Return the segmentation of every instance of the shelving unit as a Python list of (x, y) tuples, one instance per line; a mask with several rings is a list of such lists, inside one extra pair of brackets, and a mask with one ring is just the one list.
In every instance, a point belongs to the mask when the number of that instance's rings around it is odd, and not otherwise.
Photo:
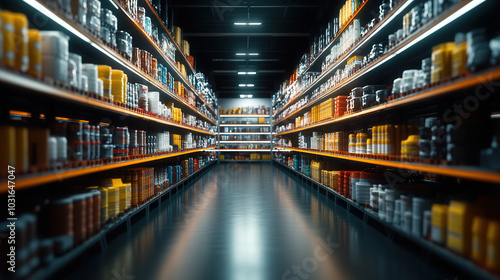
[[(283, 107), (273, 113), (273, 119), (280, 113), (304, 95), (312, 91), (329, 77), (333, 72), (336, 69), (345, 63), (349, 57), (353, 56), (363, 48), (368, 46), (369, 42), (377, 38), (381, 37), (380, 30), (387, 27), (395, 24), (395, 19), (404, 12), (408, 11), (409, 7), (413, 0), (404, 0), (387, 15), (383, 20), (378, 23), (362, 38), (352, 46), (350, 50), (340, 56), (333, 65), (332, 65), (318, 77), (313, 82), (285, 104)], [(304, 73), (308, 71), (321, 60), (320, 58), (324, 59), (323, 55), (337, 42), (344, 31), (343, 29), (335, 38), (323, 51), (321, 55), (316, 60), (312, 62)], [(357, 11), (356, 16), (349, 21), (349, 25), (362, 10), (362, 8)], [(366, 4), (368, 0), (363, 3)]]
[[(277, 133), (277, 135), (285, 135), (323, 126), (355, 119), (369, 115), (381, 114), (388, 110), (395, 108), (414, 104), (418, 102), (424, 101), (429, 99), (442, 97), (460, 90), (469, 89), (484, 84), (485, 80), (491, 81), (500, 79), (500, 67), (493, 67), (493, 68), (453, 81), (437, 86), (423, 90), (395, 100), (354, 113), (335, 118), (325, 120), (312, 124), (287, 131)], [(283, 121), (293, 116), (293, 114), (279, 121)]]
[[(479, 6), (485, 0), (463, 0), (450, 9), (430, 21), (416, 32), (411, 34), (405, 38), (381, 57), (366, 66), (342, 82), (320, 94), (315, 98), (308, 101), (307, 104), (283, 118), (275, 120), (274, 124), (276, 125), (292, 117), (304, 112), (307, 109), (328, 97), (335, 97), (343, 91), (352, 89), (356, 83), (361, 79), (377, 79), (376, 76), (382, 71), (390, 69), (397, 66), (399, 60), (403, 54), (407, 54), (418, 46), (415, 43), (420, 42), (418, 47), (429, 46), (429, 51), (434, 41), (429, 39), (435, 38), (437, 32), (443, 29), (446, 25), (451, 23), (463, 16), (469, 11)], [(357, 54), (362, 47), (374, 42), (375, 35), (380, 36), (380, 32), (396, 19), (399, 19), (401, 14), (408, 9), (413, 1), (405, 1), (400, 3), (400, 6), (392, 10), (390, 14), (381, 21), (366, 35), (345, 54), (340, 57), (332, 66), (325, 71), (310, 85), (285, 105), (273, 114), (274, 118), (301, 97), (311, 92), (333, 75), (335, 70), (346, 63), (347, 59)], [(373, 70), (383, 66), (376, 74)]]
[[(104, 171), (132, 166), (140, 164), (153, 162), (156, 161), (199, 152), (214, 149), (216, 146), (212, 147), (197, 149), (185, 150), (178, 152), (172, 152), (161, 155), (149, 156), (143, 156), (139, 159), (123, 160), (117, 160), (119, 161), (112, 160), (108, 163), (98, 164), (94, 166), (90, 165), (88, 167), (71, 169), (60, 171), (52, 171), (39, 174), (29, 174), (16, 178), (16, 190), (20, 190), (55, 182), (97, 173)], [(0, 187), (0, 194), (5, 194), (8, 190), (6, 181), (2, 180)], [(83, 164), (84, 167), (87, 164)]]
[[(500, 184), (500, 173), (493, 171), (485, 170), (479, 167), (467, 166), (449, 166), (415, 163), (400, 161), (378, 159), (374, 159), (375, 155), (370, 158), (364, 158), (356, 154), (350, 155), (346, 155), (336, 154), (329, 152), (315, 150), (283, 147), (273, 147), (277, 150), (284, 150), (316, 155), (333, 158), (369, 164), (410, 170), (459, 178), (491, 183)], [(365, 156), (369, 157), (370, 155)]]
[(165, 201), (169, 199), (175, 193), (192, 183), (199, 177), (203, 175), (216, 165), (215, 161), (211, 163), (195, 172), (190, 176), (178, 182), (140, 206), (131, 209), (114, 220), (105, 225), (99, 233), (87, 240), (82, 244), (73, 250), (62, 256), (56, 258), (52, 261), (50, 266), (40, 268), (32, 275), (27, 279), (32, 280), (38, 280), (49, 279), (55, 275), (59, 271), (65, 268), (86, 252), (95, 247), (99, 247), (99, 250), (104, 251), (109, 240), (115, 237), (117, 233), (128, 232), (133, 224), (133, 219), (140, 219), (141, 217), (149, 215), (149, 212), (161, 205)]
[(4, 85), (32, 93), (37, 93), (38, 97), (45, 98), (56, 99), (72, 105), (84, 106), (90, 109), (97, 109), (104, 112), (133, 117), (141, 120), (145, 120), (156, 123), (188, 130), (194, 132), (210, 135), (215, 135), (215, 134), (198, 128), (178, 123), (156, 116), (144, 111), (136, 109), (128, 108), (125, 106), (116, 105), (111, 103), (105, 102), (90, 95), (82, 95), (64, 88), (48, 84), (36, 79), (0, 68), (0, 82)]
[[(245, 158), (248, 153), (259, 153), (258, 159), (262, 157), (261, 153), (271, 152), (272, 148), (271, 129), (271, 123), (263, 124), (254, 123), (250, 124), (242, 124), (220, 123), (225, 120), (232, 120), (239, 121), (243, 118), (247, 118), (250, 122), (255, 122), (260, 118), (265, 118), (266, 122), (270, 120), (270, 115), (256, 114), (219, 114), (218, 142), (219, 160), (224, 161), (235, 161), (235, 159), (227, 160), (222, 153), (233, 153), (235, 152), (244, 153)], [(266, 132), (225, 132), (222, 130), (226, 127), (225, 131), (238, 129), (239, 127), (249, 129), (255, 128), (256, 129), (268, 128), (270, 130)], [(259, 148), (253, 148), (249, 149), (245, 148), (233, 148), (234, 146), (240, 144), (248, 144), (265, 145), (270, 147), (265, 149)], [(237, 159), (236, 161), (245, 162), (256, 161), (260, 161), (263, 159), (246, 160), (248, 159)], [(246, 137), (249, 137), (257, 140), (241, 140)], [(268, 139), (262, 141), (262, 137), (266, 138), (269, 137)], [(241, 139), (231, 139), (234, 137), (238, 137)], [(228, 147), (223, 148), (222, 149), (221, 144)], [(230, 154), (228, 155), (232, 156), (235, 154)], [(261, 138), (259, 139), (253, 137), (255, 137)]]
[[(169, 118), (117, 102), (113, 102), (92, 92), (81, 90), (66, 83), (57, 82), (47, 77), (37, 79), (8, 68), (0, 66), (0, 83), (5, 94), (5, 101), (1, 104), (2, 124), (16, 133), (19, 127), (23, 127), (22, 138), (25, 142), (35, 141), (36, 147), (29, 146), (20, 157), (26, 160), (28, 167), (14, 166), (18, 170), (14, 180), (3, 176), (0, 180), (0, 195), (11, 197), (11, 191), (14, 186), (17, 195), (35, 196), (52, 201), (55, 196), (67, 196), (72, 206), (72, 195), (85, 189), (89, 182), (99, 183), (101, 178), (91, 178), (94, 174), (109, 176), (122, 173), (123, 168), (148, 167), (147, 192), (135, 202), (140, 205), (128, 209), (120, 203), (120, 210), (126, 212), (118, 217), (107, 221), (94, 236), (91, 232), (83, 234), (91, 237), (82, 244), (75, 243), (75, 247), (55, 258), (48, 264), (32, 266), (28, 279), (50, 279), (95, 247), (101, 245), (101, 250), (105, 250), (108, 242), (124, 231), (130, 230), (132, 223), (147, 215), (163, 201), (206, 172), (217, 160), (213, 155), (216, 150), (215, 140), (218, 121), (216, 110), (180, 72), (176, 65), (123, 7), (120, 0), (101, 1), (102, 8), (109, 8), (117, 18), (119, 29), (134, 33), (134, 45), (141, 44), (141, 49), (151, 52), (158, 62), (165, 65), (172, 77), (194, 93), (191, 100), (177, 95), (155, 77), (146, 73), (133, 63), (131, 58), (126, 58), (116, 47), (105, 43), (101, 37), (75, 21), (71, 15), (62, 11), (57, 1), (25, 0), (16, 2), (4, 1), (2, 9), (25, 14), (32, 28), (43, 30), (57, 30), (69, 36), (69, 50), (82, 56), (83, 63), (92, 63), (96, 65), (108, 65), (113, 69), (120, 69), (127, 75), (129, 84), (139, 83), (147, 86), (149, 91), (159, 91), (161, 103), (171, 102), (184, 113), (197, 117), (177, 122)], [(96, 140), (89, 130), (75, 128), (76, 150), (72, 148), (69, 130), (58, 127), (63, 123), (89, 124), (93, 127), (106, 126), (108, 132)], [(23, 240), (23, 244), (16, 245), (20, 253), (26, 253), (26, 244), (30, 245), (29, 254), (38, 250), (38, 245), (32, 247), (31, 240), (52, 238), (31, 230), (29, 240)], [(40, 144), (27, 136), (40, 127), (49, 139), (40, 139)], [(16, 217), (29, 212), (32, 206), (19, 199)], [(169, 146), (163, 141), (166, 147), (161, 150), (156, 148), (162, 143), (158, 138), (167, 136), (178, 142)], [(100, 142), (106, 136), (106, 150), (112, 155), (91, 156), (101, 149)], [(168, 182), (166, 166), (174, 166), (178, 171), (171, 172), (177, 176)], [(125, 134), (127, 126), (135, 131), (135, 146), (131, 146), (133, 133)], [(131, 188), (126, 195), (130, 197), (144, 191)], [(61, 159), (53, 156), (54, 149), (67, 155)], [(123, 196), (126, 189), (122, 183), (118, 199), (127, 200)], [(47, 150), (45, 155), (38, 155), (37, 149), (43, 146)], [(26, 228), (19, 227), (15, 232), (21, 235), (26, 233)], [(154, 12), (148, 1), (139, 1), (150, 9), (149, 13)], [(43, 163), (31, 163), (36, 154)], [(194, 68), (187, 66), (188, 74), (196, 74)], [(69, 227), (88, 227), (85, 222), (78, 224)], [(56, 135), (66, 141), (54, 143)], [(81, 153), (73, 158), (69, 157), (70, 152)], [(140, 147), (137, 135), (143, 134)], [(197, 156), (201, 167), (196, 172)], [(118, 136), (118, 127), (122, 127), (124, 132)], [(184, 170), (179, 167), (182, 162), (187, 164)], [(91, 212), (82, 210), (81, 216)], [(8, 279), (23, 277), (14, 275)], [(192, 139), (191, 143), (181, 140)], [(208, 152), (209, 156), (200, 157)], [(10, 161), (8, 155), (2, 155)], [(39, 223), (39, 227), (48, 225)], [(39, 24), (43, 17), (43, 24)]]
[(450, 264), (458, 270), (461, 274), (472, 279), (497, 279), (499, 278), (482, 269), (472, 262), (459, 256), (440, 246), (422, 238), (418, 238), (384, 221), (374, 212), (369, 209), (363, 207), (333, 190), (313, 180), (309, 177), (280, 162), (273, 160), (273, 163), (279, 167), (284, 171), (300, 180), (307, 186), (311, 187), (330, 199), (348, 211), (361, 219), (365, 224), (378, 229), (383, 234), (392, 240), (401, 240), (401, 243), (409, 243), (417, 247), (421, 255), (427, 258), (431, 255), (446, 263)]
[[(447, 108), (477, 93), (480, 88), (498, 82), (500, 78), (500, 66), (496, 64), (452, 79), (448, 79), (390, 97), (386, 102), (353, 112), (349, 111), (337, 118), (330, 118), (295, 128), (295, 118), (302, 115), (329, 98), (347, 95), (353, 88), (368, 85), (392, 85), (392, 81), (425, 57), (431, 57), (432, 47), (447, 41), (453, 41), (450, 34), (471, 31), (479, 26), (467, 26), (473, 19), (485, 14), (494, 6), (493, 1), (479, 0), (468, 0), (458, 1), (404, 37), (382, 55), (370, 62), (362, 65), (359, 70), (334, 82), (330, 79), (347, 64), (347, 60), (355, 56), (364, 56), (370, 53), (370, 45), (388, 41), (386, 37), (401, 28), (404, 15), (410, 12), (417, 2), (409, 0), (400, 2), (380, 21), (346, 51), (340, 55), (311, 83), (287, 101), (281, 95), (272, 112), (273, 134), (283, 146), (273, 146), (273, 162), (289, 173), (333, 200), (389, 237), (403, 240), (402, 244), (409, 242), (410, 248), (416, 246), (422, 255), (431, 255), (439, 260), (449, 264), (472, 279), (499, 279), (495, 275), (476, 264), (468, 257), (463, 257), (422, 237), (410, 234), (393, 224), (384, 221), (366, 205), (362, 205), (344, 196), (345, 186), (337, 192), (311, 178), (317, 176), (327, 176), (326, 170), (339, 177), (338, 170), (358, 171), (380, 175), (386, 170), (407, 170), (418, 178), (443, 183), (453, 182), (463, 188), (476, 184), (489, 190), (500, 185), (500, 172), (479, 163), (479, 160), (457, 164), (447, 158), (431, 159), (417, 156), (407, 157), (386, 154), (348, 153), (347, 141), (349, 134), (365, 133), (370, 140), (372, 127), (383, 125), (422, 125), (417, 121), (433, 116), (441, 120)], [(328, 144), (341, 143), (339, 151), (314, 149), (298, 148), (313, 132), (318, 134), (316, 141), (327, 133), (342, 132), (343, 138), (334, 140), (328, 135)], [(338, 35), (306, 69), (318, 69), (332, 45), (337, 43)], [(441, 193), (441, 202), (431, 196), (425, 197), (432, 203), (446, 203), (462, 195), (447, 189), (447, 193)], [(296, 160), (306, 165), (305, 172), (311, 171), (310, 177), (290, 167)], [(423, 197), (416, 191), (405, 189), (401, 184), (401, 190), (414, 197)], [(492, 98), (491, 113), (498, 108), (498, 98)], [(292, 107), (304, 97), (310, 98), (299, 107)], [(378, 186), (381, 190), (394, 187), (380, 182)], [(360, 9), (355, 17), (367, 13), (366, 9)], [(312, 160), (316, 163), (315, 176), (312, 171)], [(277, 156), (286, 158), (288, 162), (280, 162)], [(353, 187), (352, 193), (347, 190), (349, 196), (356, 194)], [(329, 182), (337, 179), (322, 177)], [(361, 200), (366, 198), (366, 190)], [(405, 183), (412, 184), (404, 178)], [(481, 192), (476, 195), (487, 195)]]
[[(194, 92), (195, 96), (205, 104), (210, 110), (214, 115), (216, 114), (214, 108), (208, 104), (204, 98), (202, 98), (192, 84), (184, 77), (180, 73), (176, 66), (174, 61), (167, 57), (160, 48), (153, 40), (133, 17), (128, 13), (119, 1), (115, 0), (109, 0), (113, 2), (129, 22), (138, 32), (142, 33), (142, 37), (147, 39), (157, 55), (161, 56), (166, 63), (170, 66), (170, 69), (172, 69), (176, 79), (182, 81), (184, 85)], [(162, 26), (164, 30), (175, 45), (177, 50), (176, 51), (176, 57), (181, 57), (181, 62), (190, 70), (188, 74), (194, 74), (195, 70), (192, 68), (187, 59), (184, 55), (179, 49), (180, 49), (176, 42), (173, 38), (170, 32), (159, 19), (159, 17), (149, 2), (150, 1), (143, 1), (145, 6), (146, 6), (152, 15), (153, 13), (158, 20), (159, 20), (158, 25)]]
[[(113, 49), (96, 38), (86, 30), (68, 18), (53, 7), (42, 1), (38, 0), (25, 0), (26, 3), (36, 10), (43, 11), (48, 17), (53, 19), (59, 26), (63, 27), (72, 34), (83, 41), (84, 44), (89, 44), (101, 53), (112, 59), (113, 62), (123, 67), (122, 70), (127, 70), (134, 74), (135, 77), (142, 79), (142, 81), (155, 88), (170, 98), (181, 104), (183, 109), (187, 109), (211, 123), (215, 125), (217, 121), (211, 119), (200, 112), (178, 96), (171, 92), (156, 80), (151, 77), (134, 65), (131, 61), (126, 59)], [(135, 28), (142, 31), (144, 37), (151, 42), (151, 47), (155, 47), (158, 48), (146, 34), (134, 19), (129, 18), (129, 22), (134, 24)], [(178, 69), (170, 62), (166, 64), (172, 67), (168, 69), (179, 77), (183, 78)], [(129, 15), (125, 11), (121, 10), (123, 13)], [(187, 85), (187, 80), (183, 80)], [(213, 112), (214, 110), (208, 106)], [(169, 60), (165, 57), (166, 61)], [(194, 88), (191, 89), (195, 92)]]
[(180, 51), (180, 47), (174, 39), (171, 32), (170, 31), (165, 25), (158, 14), (157, 13), (154, 8), (148, 0), (143, 0), (142, 3), (147, 9), (147, 13), (149, 12), (154, 15), (153, 19), (155, 19), (157, 24), (164, 30), (174, 44), (176, 48), (176, 57), (181, 58), (177, 60), (179, 61), (185, 65), (188, 73), (189, 74), (195, 73), (195, 71), (184, 54), (184, 53)]

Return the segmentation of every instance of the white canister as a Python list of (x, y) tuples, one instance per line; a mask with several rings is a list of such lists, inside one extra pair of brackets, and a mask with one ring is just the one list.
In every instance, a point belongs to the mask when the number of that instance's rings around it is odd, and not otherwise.
[(76, 63), (73, 59), (70, 58), (68, 61), (68, 83), (70, 86), (77, 87), (77, 89), (79, 85), (78, 80), (79, 79), (77, 74)]
[(148, 111), (155, 114), (160, 114), (160, 107), (159, 96), (159, 92), (154, 91), (150, 91), (149, 93), (148, 91)]
[(80, 55), (73, 53), (69, 53), (69, 59), (74, 61), (75, 62), (76, 70), (77, 81), (77, 85), (76, 87), (83, 90), (81, 85), (82, 67), (82, 58)]
[(51, 56), (42, 55), (42, 70), (43, 76), (49, 77), (59, 82), (64, 83), (68, 83), (68, 60), (61, 59), (50, 55)]
[(86, 93), (88, 90), (88, 77), (84, 75), (81, 75), (80, 78), (80, 86), (81, 90), (85, 91)]
[[(96, 91), (97, 95), (102, 96), (100, 97), (104, 96), (104, 84), (102, 80), (100, 79), (96, 79), (97, 89)], [(111, 99), (110, 101), (112, 101)]]
[(42, 48), (42, 56), (52, 56), (60, 59), (67, 60), (69, 56), (69, 37), (63, 33), (58, 31), (40, 31), (41, 40)]
[(57, 162), (58, 155), (57, 154), (57, 142), (56, 137), (51, 136), (48, 140), (49, 155), (49, 159), (51, 163), (53, 163)]

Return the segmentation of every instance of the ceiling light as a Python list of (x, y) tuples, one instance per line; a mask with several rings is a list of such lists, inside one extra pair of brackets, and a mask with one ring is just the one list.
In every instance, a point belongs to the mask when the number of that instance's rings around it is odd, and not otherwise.
[(251, 94), (246, 95), (244, 94), (240, 94), (240, 98), (253, 98), (253, 95)]
[(247, 87), (254, 87), (254, 84), (247, 84)]
[(248, 85), (244, 84), (239, 84), (239, 87), (246, 87)]
[(254, 75), (257, 73), (255, 72), (238, 72), (238, 75)]
[(263, 23), (257, 22), (251, 22), (247, 23), (243, 22), (235, 22), (234, 25), (240, 26), (244, 26), (248, 25), (253, 26), (258, 26), (262, 24)]
[(236, 53), (237, 56), (247, 56), (245, 55), (253, 56), (257, 56), (260, 54), (258, 53)]

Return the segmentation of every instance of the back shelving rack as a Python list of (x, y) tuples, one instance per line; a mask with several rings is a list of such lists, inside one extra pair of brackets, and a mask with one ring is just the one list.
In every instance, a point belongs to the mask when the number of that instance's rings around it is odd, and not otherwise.
[[(395, 226), (380, 219), (377, 213), (363, 206), (315, 180), (286, 163), (277, 160), (282, 155), (287, 157), (291, 154), (308, 155), (310, 159), (322, 161), (333, 166), (346, 165), (348, 170), (353, 167), (360, 168), (385, 167), (406, 170), (433, 178), (471, 182), (480, 182), (492, 187), (500, 185), (500, 175), (498, 171), (479, 166), (461, 165), (454, 165), (433, 160), (403, 158), (399, 156), (351, 153), (346, 151), (334, 151), (300, 148), (295, 146), (299, 133), (343, 131), (354, 131), (360, 127), (372, 127), (368, 124), (388, 119), (396, 121), (397, 117), (410, 118), (417, 116), (426, 116), (438, 108), (444, 110), (435, 104), (453, 97), (460, 98), (465, 91), (473, 92), (479, 88), (490, 87), (500, 80), (500, 66), (494, 66), (451, 80), (446, 80), (420, 89), (390, 97), (387, 102), (354, 112), (350, 112), (339, 117), (326, 119), (299, 127), (285, 128), (286, 124), (295, 123), (295, 118), (302, 115), (326, 99), (348, 94), (352, 88), (373, 84), (386, 84), (392, 78), (398, 77), (403, 70), (409, 69), (424, 57), (413, 55), (425, 49), (428, 58), (433, 46), (445, 42), (447, 37), (451, 42), (450, 35), (458, 31), (469, 31), (475, 27), (463, 27), (468, 23), (476, 21), (478, 15), (483, 15), (494, 9), (495, 1), (479, 0), (463, 0), (458, 1), (442, 13), (436, 16), (400, 41), (381, 56), (351, 75), (330, 87), (325, 89), (293, 111), (289, 109), (295, 102), (316, 90), (346, 64), (348, 59), (356, 55), (367, 55), (372, 44), (387, 40), (387, 36), (400, 28), (403, 16), (419, 1), (402, 1), (398, 4), (364, 36), (343, 53), (313, 81), (286, 102), (273, 104), (273, 137), (291, 139), (280, 142), (286, 145), (273, 145), (273, 160), (277, 165), (356, 215), (391, 238), (408, 242), (426, 256), (432, 256), (456, 269), (458, 274), (477, 279), (498, 279), (498, 275), (494, 275), (469, 259), (460, 256), (423, 238), (413, 236)], [(307, 67), (307, 71), (316, 70), (324, 59), (324, 55), (338, 39), (343, 30)], [(366, 9), (359, 9), (353, 18), (367, 14)], [(284, 90), (277, 99), (282, 101), (286, 94)]]
[[(253, 159), (247, 160), (221, 159), (222, 153), (233, 153), (237, 152), (246, 153), (250, 153), (269, 154), (272, 149), (271, 125), (270, 123), (260, 124), (239, 124), (235, 123), (233, 124), (221, 123), (225, 120), (239, 120), (243, 118), (252, 119), (264, 118), (269, 121), (272, 117), (268, 114), (219, 114), (218, 137), (218, 143), (219, 159), (221, 162), (226, 161), (237, 162), (235, 161), (243, 162), (252, 161), (250, 162), (261, 161)], [(230, 129), (231, 127), (236, 128), (236, 127), (257, 128), (269, 128), (269, 132), (224, 132), (224, 128)], [(223, 136), (250, 136), (253, 135), (258, 135), (265, 138), (268, 136), (268, 139), (262, 140), (221, 140)], [(229, 145), (244, 144), (257, 144), (269, 146), (269, 148), (253, 148), (249, 149), (235, 148), (221, 148), (221, 144)]]
[[(69, 85), (56, 82), (48, 78), (37, 79), (0, 65), (0, 83), (6, 96), (0, 107), (2, 123), (10, 124), (11, 117), (18, 118), (17, 112), (21, 112), (22, 118), (31, 121), (37, 119), (51, 122), (57, 119), (74, 120), (86, 120), (90, 122), (111, 125), (131, 125), (153, 131), (168, 131), (179, 134), (190, 133), (201, 136), (216, 137), (217, 114), (215, 109), (216, 101), (214, 96), (201, 97), (194, 86), (182, 75), (175, 65), (122, 7), (118, 1), (110, 0), (102, 1), (103, 8), (109, 8), (118, 18), (119, 26), (126, 30), (134, 30), (134, 41), (140, 41), (144, 48), (155, 55), (159, 60), (163, 59), (164, 64), (176, 80), (180, 81), (195, 94), (197, 103), (205, 106), (212, 116), (208, 116), (168, 89), (155, 79), (147, 74), (122, 55), (116, 48), (104, 43), (98, 37), (56, 8), (56, 1), (27, 0), (7, 2), (1, 8), (26, 14), (31, 21), (29, 25), (41, 30), (56, 30), (61, 31), (70, 37), (70, 51), (82, 55), (84, 62), (109, 65), (114, 69), (121, 69), (129, 76), (129, 82), (146, 84), (149, 88), (160, 92), (160, 100), (164, 102), (173, 102), (175, 106), (205, 122), (203, 125), (192, 126), (117, 102), (113, 102), (94, 93), (83, 91)], [(63, 163), (61, 169), (34, 169), (27, 173), (17, 172), (15, 180), (15, 190), (25, 194), (41, 192), (45, 193), (66, 183), (80, 180), (88, 182), (91, 175), (114, 172), (126, 167), (140, 167), (155, 165), (171, 160), (176, 161), (208, 153), (213, 154), (215, 146), (210, 146), (166, 152), (100, 159)], [(85, 252), (101, 243), (101, 250), (105, 250), (105, 244), (119, 232), (130, 229), (132, 219), (137, 220), (159, 205), (160, 203), (204, 173), (214, 164), (209, 159), (207, 164), (156, 194), (142, 204), (129, 210), (114, 220), (102, 225), (100, 232), (65, 254), (55, 257), (47, 266), (40, 266), (25, 279), (49, 279), (59, 272)], [(11, 189), (6, 177), (0, 180), (0, 195), (7, 195)], [(196, 74), (191, 66), (187, 67), (189, 74)], [(148, 1), (142, 1), (144, 5), (149, 5)]]

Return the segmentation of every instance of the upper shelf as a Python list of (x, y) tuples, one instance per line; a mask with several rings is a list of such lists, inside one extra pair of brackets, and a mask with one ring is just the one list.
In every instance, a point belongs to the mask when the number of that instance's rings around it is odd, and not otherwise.
[[(437, 32), (442, 30), (445, 26), (467, 14), (467, 12), (477, 7), (485, 1), (483, 0), (463, 0), (463, 1), (454, 5), (454, 6), (430, 21), (415, 32), (405, 38), (398, 44), (382, 56), (335, 86), (318, 95), (315, 99), (311, 100), (305, 105), (283, 118), (275, 121), (275, 125), (290, 117), (299, 113), (330, 96), (333, 97), (332, 93), (339, 92), (347, 86), (352, 86), (362, 78), (366, 78), (368, 74), (372, 78), (377, 76), (380, 72), (372, 71), (378, 68), (382, 71), (379, 67), (383, 66), (385, 72), (393, 67), (397, 66), (397, 58), (403, 55), (411, 56), (410, 50), (414, 50), (417, 43), (425, 40), (429, 47), (429, 52), (435, 41)], [(295, 100), (306, 93), (319, 86), (319, 82), (323, 82), (349, 57), (357, 50), (364, 41), (369, 39), (372, 35), (366, 35), (358, 44), (354, 49), (347, 53), (327, 70), (312, 84), (294, 99)], [(394, 18), (396, 14), (394, 14), (384, 19)], [(388, 24), (382, 21), (378, 24), (384, 24), (380, 28)], [(397, 11), (403, 10), (406, 6), (402, 6)], [(379, 28), (373, 28), (372, 31), (376, 32)], [(413, 1), (405, 2), (407, 5)]]
[(272, 133), (270, 132), (219, 132), (220, 135), (269, 135)]
[[(42, 185), (47, 184), (91, 174), (104, 171), (146, 163), (182, 155), (203, 151), (216, 148), (214, 147), (195, 149), (169, 153), (164, 155), (147, 157), (146, 158), (124, 161), (84, 168), (73, 169), (62, 172), (58, 170), (39, 174), (33, 174), (16, 177), (15, 185), (17, 190), (19, 190)], [(6, 181), (2, 181), (0, 185), (0, 194), (6, 193), (8, 189), (8, 185)]]
[(264, 127), (269, 127), (272, 125), (268, 124), (220, 124), (221, 127), (240, 127), (238, 126), (245, 127), (257, 127), (255, 126)]
[(229, 114), (221, 114), (220, 117), (223, 118), (242, 118), (247, 117), (251, 118), (262, 117), (270, 117), (270, 115), (266, 114), (237, 114), (233, 115)]
[[(124, 14), (127, 19), (150, 43), (158, 54), (163, 58), (166, 63), (170, 66), (169, 70), (173, 71), (177, 80), (181, 80), (185, 86), (187, 86), (197, 97), (200, 100), (210, 109), (213, 114), (216, 114), (215, 110), (202, 98), (194, 87), (187, 79), (182, 76), (174, 62), (170, 58), (165, 55), (161, 49), (152, 39), (140, 25), (125, 9), (119, 1), (115, 0), (110, 0), (116, 5), (122, 14)], [(160, 20), (161, 25), (165, 30), (174, 44), (176, 45), (176, 48), (180, 48), (173, 39), (171, 35)], [(158, 16), (149, 2), (150, 1), (144, 1), (146, 5), (152, 10), (156, 17)], [(187, 63), (190, 70), (190, 74), (195, 74), (194, 69)], [(181, 52), (181, 56), (187, 61), (187, 60)]]
[(364, 158), (330, 153), (317, 150), (309, 150), (296, 148), (276, 147), (274, 149), (279, 149), (305, 153), (329, 157), (358, 162), (376, 165), (412, 170), (429, 173), (443, 175), (452, 177), (461, 178), (491, 183), (500, 184), (500, 173), (492, 171), (485, 170), (478, 167), (466, 166), (454, 166), (434, 165), (413, 163), (376, 159)]
[(62, 89), (42, 82), (31, 77), (0, 68), (0, 83), (13, 86), (17, 88), (25, 90), (48, 97), (55, 98), (73, 103), (103, 110), (150, 121), (157, 123), (180, 128), (203, 134), (214, 135), (213, 133), (183, 124), (178, 123), (150, 115), (142, 114), (132, 110), (99, 100), (90, 97), (84, 96), (71, 92)]
[[(320, 81), (332, 71), (334, 67), (339, 65), (344, 62), (350, 57), (352, 56), (354, 52), (358, 50), (365, 45), (378, 33), (386, 26), (394, 20), (400, 14), (407, 9), (410, 4), (414, 0), (403, 0), (399, 5), (395, 7), (379, 22), (362, 38), (348, 51), (341, 55), (332, 66), (332, 67), (325, 71), (314, 81), (300, 93), (296, 96), (287, 102), (287, 104), (274, 113), (273, 117), (274, 117), (291, 105), (295, 101), (307, 92), (314, 88), (316, 84)], [(309, 66), (303, 74), (307, 72), (318, 62), (325, 58), (325, 54), (329, 51), (331, 47), (335, 44), (342, 33), (339, 33), (337, 36)], [(349, 24), (356, 18), (354, 17), (350, 19)], [(355, 16), (358, 15), (361, 10), (359, 8)], [(363, 6), (360, 7), (362, 8), (365, 6), (368, 1), (365, 1)], [(296, 82), (300, 79), (298, 78)]]
[[(485, 80), (490, 81), (500, 80), (500, 67), (494, 67), (494, 68), (454, 81), (445, 84), (440, 86), (415, 93), (409, 96), (398, 99), (357, 112), (352, 114), (344, 115), (338, 118), (324, 120), (313, 124), (282, 132), (276, 134), (278, 135), (283, 135), (311, 129), (353, 119), (370, 114), (379, 113), (389, 109), (395, 108), (421, 101), (442, 96), (483, 84)], [(291, 114), (281, 121), (290, 118), (295, 114)]]
[[(181, 63), (184, 64), (189, 72), (188, 74), (194, 74), (195, 72), (188, 59), (181, 50), (181, 48), (174, 39), (170, 31), (164, 24), (160, 17), (155, 10), (151, 4), (148, 0), (144, 0), (142, 1), (148, 11), (152, 13), (157, 22), (158, 25), (164, 30), (176, 47), (177, 51), (177, 53), (182, 60)], [(112, 0), (115, 1), (116, 3), (116, 0)]]
[(52, 18), (58, 24), (74, 35), (95, 48), (101, 53), (107, 56), (117, 63), (125, 69), (134, 74), (150, 85), (165, 93), (169, 97), (182, 104), (184, 107), (189, 109), (213, 124), (216, 124), (216, 122), (200, 112), (178, 96), (171, 92), (153, 78), (144, 72), (128, 60), (106, 45), (101, 42), (86, 30), (68, 18), (50, 5), (44, 2), (40, 2), (39, 0), (31, 0), (25, 2), (38, 11), (42, 11), (47, 18)]

